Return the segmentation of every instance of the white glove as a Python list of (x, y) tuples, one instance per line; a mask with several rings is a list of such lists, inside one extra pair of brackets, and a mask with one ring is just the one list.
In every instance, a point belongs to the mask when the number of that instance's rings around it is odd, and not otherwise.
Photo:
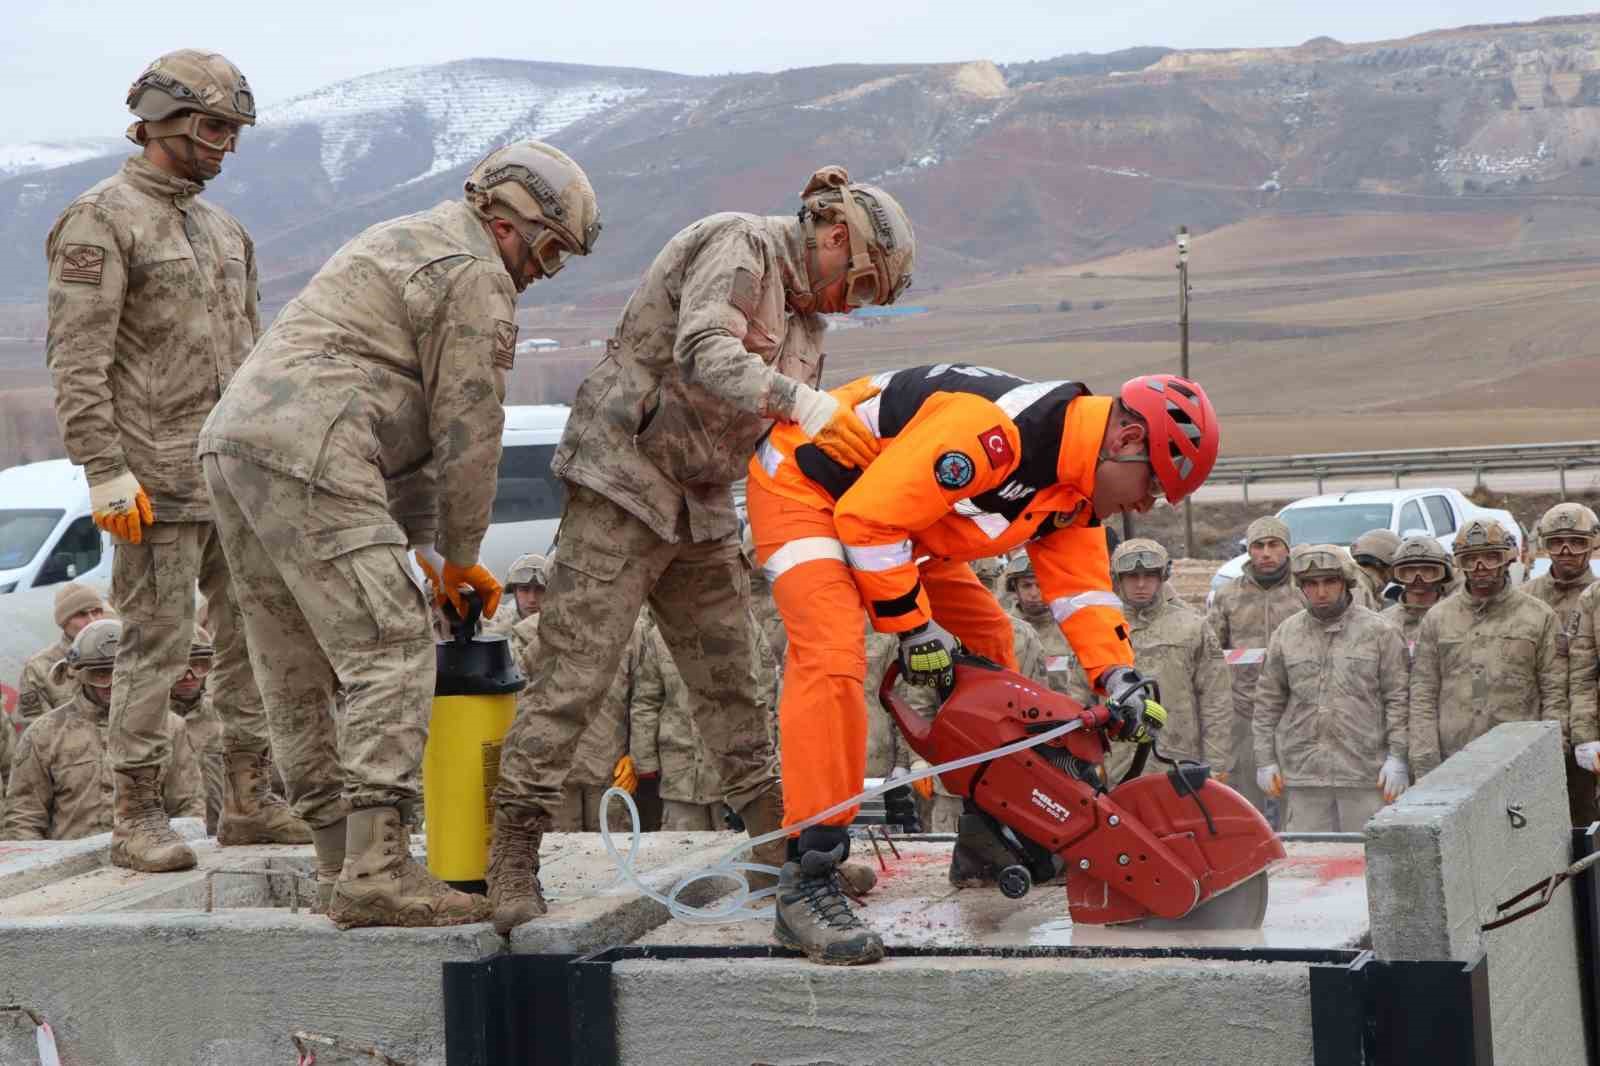
[(1592, 741), (1578, 744), (1574, 750), (1574, 756), (1577, 763), (1582, 769), (1592, 773), (1597, 772), (1597, 756), (1600, 756), (1600, 741)]
[[(1378, 777), (1378, 785), (1382, 792), (1385, 803), (1393, 803), (1409, 788), (1410, 780), (1406, 761), (1390, 754), (1381, 767)], [(1600, 748), (1599, 743), (1595, 747)]]
[(1283, 782), (1279, 768), (1275, 763), (1258, 768), (1256, 772), (1256, 781), (1259, 789), (1266, 794), (1275, 798), (1281, 796), (1283, 789)]
[(810, 438), (815, 438), (829, 423), (838, 411), (839, 401), (828, 393), (802, 384), (797, 386), (795, 397), (791, 411), (793, 419)]

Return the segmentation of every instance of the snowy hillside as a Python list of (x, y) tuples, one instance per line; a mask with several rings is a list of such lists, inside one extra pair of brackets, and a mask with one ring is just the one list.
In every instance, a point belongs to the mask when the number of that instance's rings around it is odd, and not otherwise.
[(71, 164), (106, 154), (119, 153), (124, 147), (131, 148), (124, 139), (117, 137), (90, 137), (65, 140), (0, 144), (0, 178), (9, 177)]

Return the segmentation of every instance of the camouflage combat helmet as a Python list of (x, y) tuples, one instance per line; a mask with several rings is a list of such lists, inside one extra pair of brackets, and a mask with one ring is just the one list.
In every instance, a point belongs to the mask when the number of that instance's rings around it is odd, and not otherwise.
[(1600, 520), (1590, 508), (1578, 503), (1568, 502), (1554, 505), (1539, 519), (1535, 532), (1542, 544), (1550, 537), (1566, 536), (1586, 538), (1592, 546), (1600, 532)]
[(190, 659), (203, 658), (215, 658), (215, 647), (213, 638), (210, 632), (196, 623), (193, 632), (189, 654)]
[(1002, 556), (989, 556), (973, 561), (970, 565), (975, 574), (987, 585), (993, 585), (1002, 577), (1006, 569), (1006, 559)]
[(71, 670), (114, 666), (122, 631), (122, 623), (119, 619), (105, 618), (93, 622), (84, 627), (74, 639), (65, 657), (66, 667)]
[(546, 569), (548, 562), (545, 556), (535, 553), (528, 553), (516, 559), (509, 568), (504, 587), (509, 590), (521, 585), (536, 585), (542, 588), (546, 585)]
[(1499, 523), (1490, 519), (1473, 519), (1464, 525), (1457, 534), (1453, 544), (1454, 557), (1459, 560), (1468, 555), (1489, 552), (1499, 553), (1506, 562), (1517, 552), (1517, 545), (1511, 534)]
[(603, 226), (595, 192), (584, 170), (563, 151), (542, 142), (529, 140), (508, 145), (488, 153), (470, 172), (464, 184), (465, 198), (482, 217), (540, 225), (544, 230), (528, 242), (534, 257), (548, 277), (561, 270), (568, 255), (590, 255)]
[(1297, 546), (1291, 553), (1290, 567), (1293, 578), (1297, 584), (1314, 577), (1340, 577), (1348, 587), (1354, 584), (1353, 561), (1339, 546), (1327, 544)]
[(1353, 557), (1359, 564), (1389, 567), (1402, 539), (1387, 528), (1378, 528), (1367, 531), (1357, 538), (1350, 548)]
[(1171, 563), (1169, 553), (1160, 543), (1148, 538), (1133, 538), (1122, 542), (1111, 556), (1110, 567), (1113, 579), (1139, 571), (1159, 573), (1164, 580), (1171, 575)]
[(893, 304), (911, 284), (916, 243), (910, 220), (900, 204), (889, 193), (874, 185), (850, 182), (848, 174), (842, 166), (827, 165), (814, 173), (801, 193), (802, 206), (799, 212), (808, 249), (816, 247), (816, 224), (829, 225), (843, 221), (849, 233), (850, 260), (845, 277), (847, 301), (852, 307)]
[(1434, 537), (1420, 534), (1404, 537), (1396, 550), (1390, 565), (1392, 569), (1397, 569), (1409, 564), (1436, 564), (1442, 566), (1444, 571), (1444, 581), (1449, 581), (1454, 571), (1454, 559)]
[(128, 128), (128, 138), (138, 145), (162, 137), (182, 135), (216, 149), (233, 150), (236, 138), (231, 133), (224, 143), (213, 143), (198, 136), (196, 121), (202, 114), (238, 126), (253, 126), (257, 119), (253, 93), (244, 75), (228, 59), (217, 53), (183, 48), (155, 59), (129, 87), (125, 105), (140, 120)]
[(1012, 555), (1007, 563), (1005, 580), (1008, 589), (1013, 588), (1016, 580), (1024, 576), (1035, 577), (1032, 564), (1031, 558), (1024, 550), (1019, 550)]

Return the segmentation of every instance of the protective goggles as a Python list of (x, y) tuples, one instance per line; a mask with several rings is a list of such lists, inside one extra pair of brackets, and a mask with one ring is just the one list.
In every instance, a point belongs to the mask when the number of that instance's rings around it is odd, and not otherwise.
[(1159, 554), (1152, 550), (1140, 550), (1125, 553), (1117, 559), (1113, 567), (1113, 572), (1119, 575), (1124, 575), (1141, 571), (1161, 575), (1165, 573), (1166, 565)]
[[(183, 136), (201, 145), (215, 150), (227, 152), (235, 151), (242, 128), (239, 124), (197, 111), (192, 111), (162, 121), (148, 121), (144, 123), (145, 138), (152, 140), (172, 136)], [(218, 138), (201, 133), (201, 123), (214, 124), (226, 130), (225, 134)]]
[(1418, 583), (1425, 584), (1432, 584), (1444, 581), (1446, 576), (1446, 567), (1441, 563), (1433, 562), (1397, 563), (1392, 570), (1393, 580), (1403, 585)]
[(197, 656), (189, 659), (184, 677), (186, 679), (191, 674), (197, 679), (203, 680), (210, 672), (213, 660), (211, 656)]
[(1558, 554), (1580, 555), (1591, 551), (1593, 547), (1593, 542), (1589, 537), (1576, 535), (1555, 535), (1544, 537), (1544, 544), (1548, 553), (1552, 556)]
[(518, 227), (517, 232), (527, 246), (543, 277), (549, 278), (560, 272), (563, 268), (568, 258), (575, 253), (562, 236), (549, 227), (541, 225), (536, 235), (530, 236)]
[(112, 685), (114, 667), (109, 666), (79, 668), (79, 677), (82, 682), (93, 687), (108, 687)]
[[(909, 288), (913, 277), (909, 274), (904, 275), (896, 282), (891, 282), (887, 273), (869, 253), (865, 253), (867, 262), (864, 266), (854, 257), (846, 276), (846, 302), (853, 307), (873, 305), (882, 306), (892, 304)], [(879, 297), (886, 293), (886, 298)]]
[(1466, 570), (1475, 571), (1495, 570), (1505, 567), (1509, 561), (1509, 555), (1499, 551), (1480, 551), (1457, 557), (1457, 564)]

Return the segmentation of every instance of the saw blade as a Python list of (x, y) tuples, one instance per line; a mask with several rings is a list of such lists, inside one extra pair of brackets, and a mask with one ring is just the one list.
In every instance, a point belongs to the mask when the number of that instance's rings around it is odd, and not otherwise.
[(1169, 919), (1151, 917), (1130, 925), (1144, 929), (1182, 931), (1241, 929), (1257, 929), (1262, 926), (1268, 902), (1269, 882), (1267, 872), (1263, 870), (1231, 888), (1205, 901), (1181, 918)]

